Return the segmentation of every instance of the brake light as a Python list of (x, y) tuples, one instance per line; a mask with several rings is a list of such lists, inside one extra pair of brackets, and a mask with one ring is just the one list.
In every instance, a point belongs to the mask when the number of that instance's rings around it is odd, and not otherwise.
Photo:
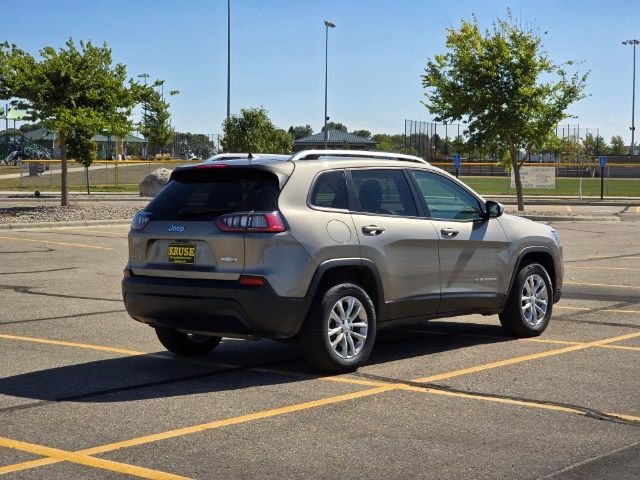
[(220, 168), (228, 166), (226, 165), (228, 164), (220, 163), (213, 163), (209, 164), (199, 164), (194, 167), (197, 169), (203, 169)]
[(144, 229), (149, 222), (150, 222), (151, 218), (150, 214), (144, 211), (139, 211), (134, 214), (132, 220), (130, 229), (134, 231), (139, 231)]
[(285, 231), (286, 227), (282, 218), (278, 212), (260, 212), (238, 213), (223, 215), (216, 219), (216, 225), (221, 231), (228, 232), (250, 232), (277, 233)]

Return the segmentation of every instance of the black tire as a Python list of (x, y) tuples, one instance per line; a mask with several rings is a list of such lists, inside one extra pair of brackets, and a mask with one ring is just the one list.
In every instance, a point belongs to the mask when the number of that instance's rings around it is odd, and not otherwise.
[[(553, 305), (553, 292), (552, 283), (546, 269), (540, 264), (533, 263), (522, 266), (518, 273), (510, 292), (505, 309), (499, 314), (500, 321), (504, 329), (512, 336), (520, 338), (538, 336), (547, 328), (552, 313)], [(525, 290), (525, 283), (530, 278), (540, 278), (544, 283), (544, 287), (546, 290), (546, 311), (541, 318), (540, 313), (537, 309), (534, 314), (539, 317), (535, 319), (527, 317), (532, 308), (527, 309), (527, 314), (523, 309), (523, 302), (522, 297)]]
[[(350, 283), (342, 283), (319, 292), (299, 333), (299, 341), (304, 356), (309, 363), (322, 371), (334, 373), (343, 373), (353, 371), (365, 363), (372, 350), (376, 334), (376, 312), (370, 297), (360, 286)], [(360, 305), (354, 302), (352, 315), (359, 312), (344, 328), (348, 329), (348, 338), (356, 338), (355, 343), (346, 344), (346, 335), (342, 332), (329, 337), (329, 324), (336, 326), (337, 322), (330, 319), (331, 312), (340, 301), (351, 297), (357, 299)], [(344, 335), (347, 352), (339, 352), (331, 346), (331, 338), (337, 339), (340, 335)], [(359, 325), (367, 324), (364, 341), (354, 335), (362, 335), (365, 329)], [(349, 351), (355, 352), (352, 356), (348, 357)], [(341, 304), (348, 307), (348, 300)], [(341, 349), (342, 345), (338, 345), (336, 349)]]
[(176, 354), (184, 356), (197, 356), (204, 355), (208, 353), (218, 346), (222, 338), (218, 337), (188, 334), (177, 330), (160, 327), (155, 328), (157, 337), (163, 346), (169, 351)]

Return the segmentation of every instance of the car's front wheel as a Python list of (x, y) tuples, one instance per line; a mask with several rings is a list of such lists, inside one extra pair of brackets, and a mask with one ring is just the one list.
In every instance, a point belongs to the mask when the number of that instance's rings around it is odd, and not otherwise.
[(305, 357), (309, 363), (322, 370), (334, 373), (342, 373), (352, 371), (365, 363), (372, 350), (376, 333), (376, 312), (370, 297), (360, 286), (349, 283), (341, 283), (326, 290), (313, 304), (299, 335), (300, 343)]
[(204, 355), (217, 347), (221, 340), (221, 337), (217, 337), (193, 334), (182, 332), (174, 329), (159, 327), (155, 327), (156, 334), (162, 345), (170, 352), (185, 356), (193, 356)]
[(516, 337), (530, 337), (540, 335), (546, 328), (551, 317), (553, 302), (553, 293), (551, 280), (546, 270), (542, 265), (533, 263), (522, 267), (518, 273), (508, 299), (505, 309), (499, 316), (502, 325), (508, 333)]

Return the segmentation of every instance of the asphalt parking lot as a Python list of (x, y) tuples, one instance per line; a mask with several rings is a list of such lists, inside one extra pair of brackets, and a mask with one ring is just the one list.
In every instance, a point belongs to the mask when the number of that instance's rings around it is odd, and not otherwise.
[(192, 360), (177, 359), (162, 349), (151, 329), (128, 318), (120, 297), (120, 277), (126, 258), (126, 227), (119, 226), (0, 232), (0, 475), (7, 479), (184, 478), (639, 478), (640, 467), (640, 218), (617, 223), (556, 223), (565, 249), (565, 286), (548, 330), (536, 339), (516, 340), (505, 337), (496, 317), (472, 316), (392, 327), (381, 332), (368, 365), (351, 375), (318, 378), (305, 364), (295, 346), (268, 341), (225, 340), (210, 356)]

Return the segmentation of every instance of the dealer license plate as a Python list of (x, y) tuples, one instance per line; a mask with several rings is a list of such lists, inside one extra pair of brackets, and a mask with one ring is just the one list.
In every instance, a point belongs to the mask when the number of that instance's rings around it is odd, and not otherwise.
[(196, 245), (192, 244), (180, 243), (174, 244), (169, 244), (168, 249), (168, 257), (169, 263), (182, 264), (195, 264), (196, 249)]

